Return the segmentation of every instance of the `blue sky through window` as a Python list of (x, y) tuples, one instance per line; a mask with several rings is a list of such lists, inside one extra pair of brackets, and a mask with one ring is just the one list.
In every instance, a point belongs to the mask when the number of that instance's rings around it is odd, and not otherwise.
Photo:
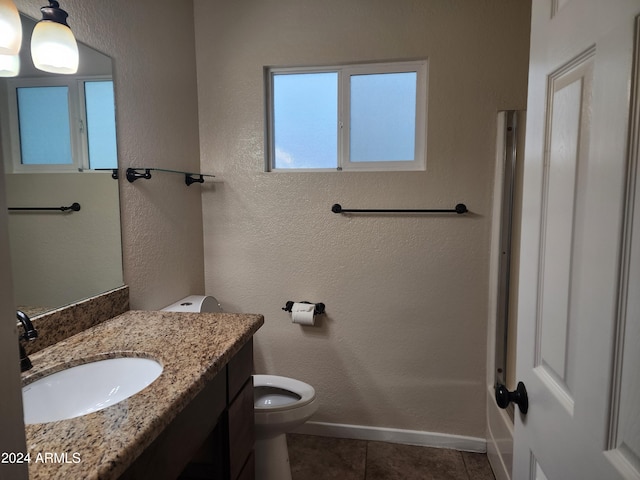
[(87, 122), (87, 128), (90, 169), (109, 168), (117, 168), (117, 153), (114, 98), (113, 81), (91, 81), (85, 83), (85, 98)]
[(273, 87), (275, 158), (274, 167), (279, 169), (292, 168), (337, 168), (338, 106), (338, 72), (324, 72), (322, 73), (280, 74), (274, 76)]
[(21, 161), (23, 165), (46, 164), (72, 164), (68, 99), (68, 87), (64, 86), (56, 87), (30, 87), (17, 89), (20, 133), (21, 139)]
[(385, 64), (366, 66), (327, 67), (327, 70), (296, 70), (290, 69), (273, 72), (271, 76), (272, 93), (270, 134), (271, 138), (270, 167), (276, 169), (377, 169), (424, 169), (424, 144), (423, 131), (426, 108), (426, 62), (399, 63), (396, 70), (393, 65)]
[(405, 72), (403, 73), (392, 73), (357, 75), (351, 76), (350, 101), (350, 162), (395, 161), (414, 161), (416, 104), (416, 72)]

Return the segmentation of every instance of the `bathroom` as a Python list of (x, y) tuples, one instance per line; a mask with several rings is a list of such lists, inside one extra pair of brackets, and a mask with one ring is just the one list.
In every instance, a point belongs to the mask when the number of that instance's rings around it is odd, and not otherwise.
[[(398, 441), (481, 451), (486, 450), (487, 410), (487, 347), (490, 301), (490, 256), (498, 110), (526, 110), (531, 2), (526, 0), (449, 1), (273, 0), (224, 2), (201, 0), (179, 2), (68, 0), (64, 2), (75, 37), (113, 59), (117, 129), (123, 273), (133, 310), (156, 310), (195, 292), (214, 294), (227, 311), (264, 314), (265, 324), (254, 337), (255, 370), (293, 377), (314, 385), (321, 405), (306, 433), (379, 439), (395, 435)], [(265, 172), (264, 67), (331, 65), (427, 58), (429, 64), (426, 172)], [(344, 216), (331, 213), (332, 203), (354, 208), (448, 208), (464, 202), (470, 213), (460, 216)], [(187, 188), (179, 176), (157, 174), (149, 181), (126, 182), (123, 171), (130, 166), (200, 171), (217, 177)], [(313, 328), (294, 325), (282, 308), (289, 299), (326, 303), (326, 312)], [(1, 272), (3, 315), (11, 309), (11, 277)], [(38, 19), (39, 1), (14, 0), (21, 12)], [(2, 379), (19, 387), (6, 363), (3, 339)], [(15, 418), (3, 413), (0, 432), (16, 429)], [(6, 262), (7, 246), (2, 242), (0, 250)]]

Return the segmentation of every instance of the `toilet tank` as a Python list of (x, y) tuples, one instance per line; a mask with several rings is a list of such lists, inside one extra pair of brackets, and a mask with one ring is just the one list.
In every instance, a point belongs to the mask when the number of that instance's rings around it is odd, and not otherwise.
[(162, 311), (181, 312), (217, 313), (223, 312), (223, 309), (215, 297), (202, 295), (191, 295), (180, 300), (162, 309)]

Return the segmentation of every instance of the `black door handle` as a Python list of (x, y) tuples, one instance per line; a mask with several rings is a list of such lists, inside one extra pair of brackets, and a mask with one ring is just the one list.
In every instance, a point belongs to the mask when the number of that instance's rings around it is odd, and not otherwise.
[(495, 398), (498, 406), (503, 409), (506, 409), (511, 402), (516, 404), (522, 414), (526, 414), (528, 410), (528, 397), (524, 382), (518, 382), (516, 390), (509, 392), (505, 385), (500, 384), (496, 384), (495, 391)]

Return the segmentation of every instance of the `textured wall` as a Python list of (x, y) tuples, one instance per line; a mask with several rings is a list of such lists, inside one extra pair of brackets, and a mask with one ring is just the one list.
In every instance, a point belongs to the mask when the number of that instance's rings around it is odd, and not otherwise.
[[(132, 309), (159, 308), (187, 295), (203, 292), (202, 220), (199, 184), (186, 188), (183, 176), (156, 174), (151, 181), (139, 180), (131, 185), (124, 177), (124, 170), (130, 166), (196, 170), (199, 166), (197, 99), (193, 15), (191, 1), (161, 2), (148, 0), (132, 1), (65, 0), (61, 5), (69, 14), (69, 23), (78, 39), (113, 58), (121, 193), (122, 227), (125, 282), (130, 286)], [(22, 12), (39, 19), (39, 3), (28, 0), (17, 0), (16, 4)]]
[[(488, 260), (497, 110), (525, 108), (530, 2), (495, 1), (381, 0), (249, 0), (238, 2), (195, 1), (195, 6), (202, 169), (218, 174), (221, 181), (203, 191), (205, 271), (206, 292), (216, 295), (228, 310), (263, 313), (267, 321), (256, 337), (257, 371), (296, 377), (315, 386), (321, 405), (315, 421), (411, 429), (484, 437)], [(424, 58), (429, 58), (428, 156), (426, 172), (396, 172), (264, 173), (263, 67)], [(449, 208), (461, 201), (473, 212), (466, 216), (338, 216), (329, 211), (334, 202), (349, 208)], [(327, 315), (316, 328), (292, 325), (282, 308), (287, 300), (323, 301), (327, 306)]]

